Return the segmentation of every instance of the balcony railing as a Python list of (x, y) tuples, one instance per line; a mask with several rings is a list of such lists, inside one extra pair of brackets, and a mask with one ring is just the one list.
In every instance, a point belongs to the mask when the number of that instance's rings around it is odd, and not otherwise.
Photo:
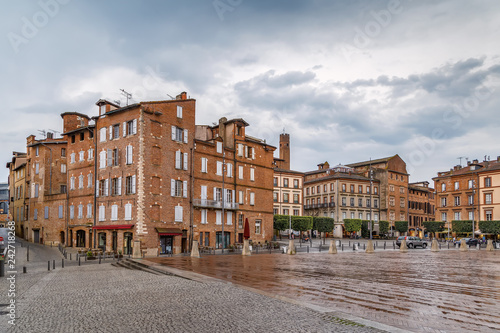
[[(197, 207), (212, 208), (218, 209), (222, 209), (222, 201), (213, 200), (201, 199), (193, 199), (193, 205)], [(239, 203), (225, 202), (224, 205), (224, 209), (232, 210), (236, 210), (239, 209)]]
[(332, 202), (328, 203), (328, 206), (331, 207), (335, 207), (335, 202)]

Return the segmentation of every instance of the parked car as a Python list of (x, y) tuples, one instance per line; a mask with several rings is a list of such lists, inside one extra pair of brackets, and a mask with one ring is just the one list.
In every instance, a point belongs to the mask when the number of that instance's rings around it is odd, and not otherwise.
[[(465, 241), (466, 245), (471, 246), (476, 246), (479, 242), (480, 241), (476, 238), (463, 238)], [(461, 239), (455, 241), (455, 245), (460, 245), (461, 243)]]
[(418, 237), (410, 236), (399, 236), (396, 242), (396, 244), (399, 248), (401, 246), (402, 240), (406, 240), (406, 244), (408, 248), (420, 247), (425, 248), (427, 247), (428, 243), (424, 240)]

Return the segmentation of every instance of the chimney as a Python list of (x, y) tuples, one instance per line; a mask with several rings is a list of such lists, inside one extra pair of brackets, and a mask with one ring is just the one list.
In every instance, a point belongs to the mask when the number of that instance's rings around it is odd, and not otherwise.
[(474, 159), (472, 163), (474, 164), (478, 164), (479, 163), (477, 159)]
[(227, 118), (225, 117), (223, 117), (219, 119), (219, 135), (222, 139), (224, 143), (225, 146), (226, 144), (226, 136), (225, 138), (226, 131), (226, 127), (225, 123), (227, 122)]
[(470, 166), (471, 165), (471, 161), (467, 161), (467, 166)]
[(280, 159), (282, 159), (283, 160), (282, 165), (283, 169), (290, 170), (290, 138), (289, 134), (285, 133), (281, 134), (280, 135), (280, 145), (279, 149)]
[(500, 156), (497, 156), (497, 162), (500, 162)]
[(181, 92), (180, 94), (176, 96), (176, 100), (186, 100), (187, 98), (187, 93), (185, 92)]

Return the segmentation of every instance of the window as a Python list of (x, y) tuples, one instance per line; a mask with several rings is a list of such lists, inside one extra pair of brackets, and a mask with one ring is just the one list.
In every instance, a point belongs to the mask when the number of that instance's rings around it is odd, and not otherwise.
[(346, 184), (342, 184), (342, 192), (346, 192)]
[(171, 179), (171, 196), (176, 197), (187, 197), (187, 181), (184, 181)]
[(377, 195), (378, 193), (378, 187), (374, 187), (374, 194)]
[(66, 164), (61, 164), (61, 173), (64, 174), (65, 174), (67, 169)]
[(243, 191), (239, 191), (239, 204), (244, 204), (244, 198)]
[(183, 207), (179, 205), (177, 206), (175, 206), (175, 222), (182, 222), (183, 220)]
[(104, 150), (99, 153), (99, 167), (100, 169), (104, 169), (106, 166), (106, 150), (105, 152)]
[(461, 212), (454, 212), (454, 220), (458, 220), (457, 221), (461, 220)]
[(341, 200), (342, 206), (346, 206), (346, 197), (342, 197)]
[(371, 207), (371, 203), (370, 199), (366, 199), (366, 207), (369, 207), (367, 208)]
[(362, 207), (362, 198), (358, 198), (358, 206), (361, 207)]
[(93, 209), (92, 204), (87, 204), (87, 218), (92, 218), (92, 211)]
[(441, 207), (446, 207), (447, 205), (447, 199), (446, 197), (442, 197), (441, 200)]
[(63, 217), (63, 206), (61, 205), (59, 205), (58, 210), (58, 218), (62, 219)]
[(293, 182), (294, 189), (295, 188), (299, 188), (299, 180), (298, 179), (294, 179)]
[(251, 181), (255, 181), (255, 170), (254, 168), (250, 168), (250, 179)]
[(374, 208), (378, 208), (378, 199), (374, 199)]
[(201, 172), (203, 173), (207, 173), (207, 166), (208, 162), (207, 158), (201, 158)]
[(448, 221), (447, 220), (447, 213), (445, 212), (444, 211), (441, 215), (441, 220), (444, 222)]
[(395, 189), (394, 185), (389, 185), (389, 188), (390, 192), (394, 192), (395, 190)]
[(473, 188), (473, 182), (474, 184), (473, 180), (468, 180), (468, 188), (471, 189)]
[(403, 194), (404, 194), (404, 187), (400, 187), (400, 193)]
[(486, 222), (487, 221), (492, 221), (492, 211), (485, 211)]
[(243, 144), (239, 143), (237, 145), (237, 155), (241, 157), (243, 156)]
[(313, 187), (315, 186), (311, 187), (311, 194), (313, 194), (314, 196), (315, 192), (315, 187)]
[(177, 109), (177, 116), (178, 118), (182, 118), (182, 113), (183, 109), (181, 105), (180, 107), (178, 104)]
[(444, 192), (446, 191), (446, 185), (447, 184), (443, 183), (441, 185), (441, 191)]
[(299, 209), (294, 209), (293, 212), (294, 217), (295, 216), (299, 216)]
[(83, 206), (84, 205), (80, 204), (78, 206), (78, 218), (81, 219), (83, 218)]
[(468, 219), (470, 220), (474, 220), (474, 213), (471, 211), (469, 211), (468, 214)]
[(227, 211), (226, 216), (226, 221), (227, 225), (232, 225), (232, 213), (231, 211)]
[(80, 151), (79, 154), (79, 162), (81, 162), (85, 160), (84, 155), (84, 151)]
[(468, 195), (468, 205), (473, 205), (474, 203), (474, 196), (472, 195)]
[(223, 149), (222, 142), (218, 141), (217, 143), (216, 141), (216, 149), (217, 153), (222, 153)]
[(72, 176), (70, 179), (70, 190), (75, 190), (75, 177)]
[(486, 193), (485, 196), (485, 204), (492, 204), (492, 193)]
[(216, 225), (221, 225), (222, 223), (222, 212), (218, 210), (216, 212)]
[(71, 138), (71, 142), (72, 144), (75, 143), (75, 135), (72, 135)]
[(109, 182), (108, 179), (102, 179), (104, 180), (99, 180), (99, 184), (98, 193), (99, 196), (108, 196), (108, 186)]
[(39, 163), (35, 163), (35, 174), (39, 174)]
[(288, 203), (289, 201), (289, 195), (288, 193), (284, 193), (283, 195), (283, 199), (284, 203)]
[(354, 198), (350, 198), (350, 206), (353, 207), (354, 207)]
[(214, 200), (217, 201), (222, 201), (222, 189), (220, 188), (214, 188)]
[(261, 220), (256, 220), (255, 223), (255, 234), (261, 234)]
[(103, 205), (99, 206), (99, 221), (105, 221), (105, 207), (106, 206)]
[(354, 193), (354, 185), (350, 185), (350, 192), (353, 193)]
[(400, 207), (403, 208), (405, 207), (405, 199), (404, 198), (400, 198)]
[(117, 177), (119, 178), (113, 178), (111, 181), (111, 195), (114, 196), (121, 195), (121, 177)]
[(66, 148), (61, 148), (61, 157), (66, 157)]
[(460, 198), (459, 196), (455, 196), (454, 199), (454, 206), (460, 206)]
[(72, 205), (69, 206), (69, 211), (70, 219), (74, 219), (74, 206)]
[(207, 218), (207, 210), (205, 209), (201, 209), (201, 224), (206, 224), (208, 223)]
[(38, 218), (38, 209), (35, 208), (34, 211), (34, 220), (37, 220)]
[(175, 126), (172, 126), (172, 140), (174, 141), (188, 143), (188, 131), (187, 129), (183, 129)]
[(107, 129), (108, 128), (104, 127), (102, 128), (101, 128), (99, 132), (99, 136), (100, 142), (105, 142), (106, 140)]
[(60, 185), (60, 193), (63, 193), (61, 194), (67, 193), (67, 186), (65, 185)]
[(131, 203), (127, 203), (126, 205), (125, 203), (125, 218), (123, 219), (128, 220), (132, 220), (132, 205)]
[(491, 179), (492, 178), (488, 177), (484, 179), (484, 185), (485, 187), (489, 187), (493, 186), (491, 184)]
[(243, 214), (239, 214), (238, 217), (238, 227), (239, 229), (243, 229), (244, 225), (243, 227), (243, 219), (244, 215)]
[(363, 193), (363, 186), (362, 185), (358, 185), (358, 193)]
[(306, 188), (306, 195), (309, 195), (310, 193), (310, 188), (308, 188), (310, 187)]
[(274, 177), (274, 181), (273, 186), (276, 187), (278, 186), (278, 178), (276, 177)]
[(243, 179), (243, 166), (239, 166), (239, 179)]
[(79, 189), (83, 189), (84, 187), (84, 177), (85, 176), (81, 175), (79, 177)]
[(35, 156), (39, 156), (39, 146), (36, 146), (35, 151)]
[(358, 218), (362, 220), (363, 218), (363, 214), (361, 211), (358, 216)]
[(255, 205), (255, 194), (254, 192), (250, 192), (250, 205)]
[(116, 204), (111, 206), (111, 221), (115, 221), (118, 220), (118, 204), (117, 206)]
[(276, 202), (278, 201), (278, 193), (277, 192), (273, 192), (273, 201)]
[(393, 197), (388, 198), (391, 200), (389, 200), (390, 202), (390, 206), (395, 206), (395, 198)]
[(126, 148), (126, 164), (129, 165), (133, 163), (133, 147), (132, 145), (128, 145)]
[(135, 120), (128, 121), (124, 123), (123, 131), (123, 135), (124, 137), (127, 136), (137, 134), (137, 119), (133, 119)]
[(222, 176), (223, 168), (223, 163), (221, 161), (217, 161), (216, 164), (216, 175), (221, 176)]
[(179, 150), (175, 152), (175, 168), (178, 169), (188, 170), (188, 153), (183, 153)]
[(72, 164), (76, 162), (76, 155), (75, 153), (71, 153), (70, 158), (70, 163)]
[(284, 178), (283, 181), (283, 187), (288, 188), (289, 186), (288, 182), (288, 178)]
[(88, 183), (87, 186), (89, 188), (91, 188), (93, 183), (93, 178), (92, 173), (89, 173), (87, 176)]
[(346, 218), (346, 212), (342, 212), (342, 219), (345, 220)]
[(293, 194), (293, 203), (298, 204), (299, 202), (299, 194)]
[(454, 190), (459, 190), (459, 182), (457, 181), (458, 182), (454, 182)]
[(231, 163), (226, 163), (226, 167), (227, 177), (232, 178), (233, 176), (233, 167)]
[(93, 157), (94, 153), (94, 149), (93, 148), (89, 148), (91, 149), (88, 149), (88, 158), (89, 162), (91, 160), (93, 160), (94, 156)]
[(353, 219), (355, 218), (355, 213), (353, 212), (350, 213), (350, 218)]

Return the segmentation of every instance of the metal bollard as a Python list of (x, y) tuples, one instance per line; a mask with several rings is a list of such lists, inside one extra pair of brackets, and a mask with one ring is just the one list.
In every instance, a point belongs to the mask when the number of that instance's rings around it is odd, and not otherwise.
[(321, 252), (321, 244), (320, 242), (319, 248), (319, 252)]
[(384, 242), (384, 250), (386, 250), (386, 242)]
[(344, 250), (344, 244), (341, 245), (342, 253)]
[(26, 266), (23, 266), (23, 273), (26, 274), (27, 273), (27, 269)]
[(70, 253), (70, 260), (72, 260), (72, 253)]
[(355, 251), (356, 250), (355, 245), (355, 243), (353, 243), (353, 251)]
[(393, 244), (393, 248), (395, 251), (396, 247), (394, 241)]
[(29, 244), (27, 247), (27, 261), (29, 261)]
[(309, 246), (307, 246), (307, 253), (309, 253)]
[(448, 250), (450, 248), (450, 244), (448, 242)]
[(85, 255), (84, 258), (85, 258), (84, 260), (86, 263), (87, 259), (87, 255)]
[(5, 269), (4, 260), (3, 260), (1, 261), (0, 262), (0, 277), (4, 277), (5, 275)]
[(439, 243), (439, 249), (441, 249), (441, 243)]
[(378, 242), (377, 240), (375, 246), (378, 247)]
[(364, 245), (364, 250), (366, 250), (366, 242)]
[(78, 266), (82, 265), (81, 264), (80, 258), (82, 257), (78, 256)]
[(48, 271), (50, 271), (50, 259), (48, 262)]
[(60, 259), (62, 260), (62, 268), (64, 268), (64, 259)]
[(100, 252), (98, 258), (99, 256), (99, 264), (101, 264), (101, 255)]
[(53, 268), (55, 271), (55, 260), (53, 260)]
[(350, 240), (349, 242), (349, 248), (350, 246)]

